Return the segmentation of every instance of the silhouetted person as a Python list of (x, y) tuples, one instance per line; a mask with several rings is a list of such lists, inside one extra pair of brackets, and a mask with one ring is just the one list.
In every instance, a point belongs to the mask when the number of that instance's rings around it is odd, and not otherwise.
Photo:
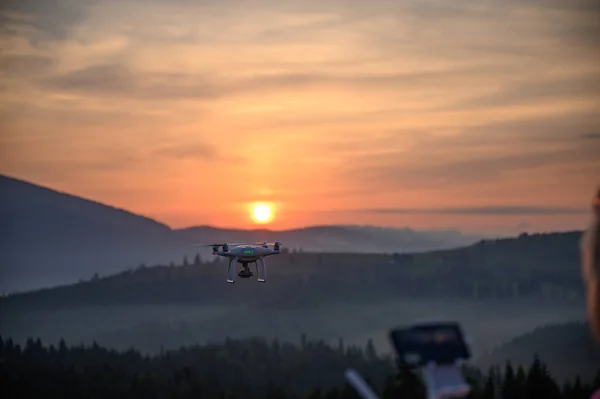
[(584, 281), (586, 285), (587, 301), (587, 313), (589, 322), (593, 333), (597, 341), (600, 343), (600, 244), (600, 187), (593, 200), (592, 211), (592, 219), (591, 223), (583, 237), (582, 244), (582, 269)]
[[(594, 198), (592, 206), (592, 219), (591, 223), (583, 237), (582, 244), (582, 274), (586, 285), (587, 303), (587, 313), (590, 326), (596, 340), (600, 343), (600, 187)], [(600, 399), (600, 388), (593, 394), (591, 399)]]

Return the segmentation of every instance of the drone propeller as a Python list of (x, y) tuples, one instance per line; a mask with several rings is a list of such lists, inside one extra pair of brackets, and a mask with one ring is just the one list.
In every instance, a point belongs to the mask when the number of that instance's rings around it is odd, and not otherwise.
[(277, 241), (273, 242), (268, 242), (264, 241), (260, 242), (256, 241), (255, 244), (260, 245), (264, 247), (273, 246), (276, 251), (280, 250), (279, 249), (282, 245), (281, 243)]
[(266, 245), (282, 245), (281, 243), (277, 241), (273, 242), (260, 241), (256, 241), (255, 244)]
[(214, 244), (195, 244), (191, 246), (198, 247), (221, 247), (225, 245), (230, 246), (243, 245), (243, 243), (218, 243)]

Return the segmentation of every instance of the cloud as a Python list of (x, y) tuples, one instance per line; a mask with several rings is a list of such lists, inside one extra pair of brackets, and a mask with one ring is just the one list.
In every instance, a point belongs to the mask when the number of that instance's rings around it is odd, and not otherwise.
[(600, 47), (600, 24), (598, 23), (600, 16), (600, 3), (595, 0), (575, 0), (571, 1), (553, 0), (528, 0), (524, 1), (516, 0), (509, 0), (514, 4), (528, 7), (534, 10), (546, 10), (553, 13), (556, 19), (560, 18), (565, 20), (565, 15), (570, 15), (572, 16), (564, 21), (569, 23), (555, 24), (550, 29), (558, 40), (579, 46), (587, 46)]
[(435, 209), (421, 209), (399, 208), (391, 208), (369, 209), (359, 210), (362, 212), (370, 213), (393, 214), (435, 214), (458, 215), (496, 216), (511, 215), (553, 215), (588, 214), (589, 210), (585, 209), (571, 208), (545, 207), (533, 206), (488, 206), (484, 207), (443, 208)]
[(387, 166), (372, 171), (368, 173), (374, 180), (381, 179), (401, 187), (425, 187), (434, 188), (445, 184), (456, 185), (470, 185), (482, 183), (492, 183), (497, 182), (516, 173), (547, 167), (553, 167), (581, 162), (582, 150), (562, 149), (544, 151), (534, 151), (518, 154), (501, 154), (490, 156), (471, 154), (468, 159), (458, 160), (437, 160), (432, 156), (423, 155), (425, 161), (420, 164)]
[(258, 75), (242, 83), (242, 87), (259, 88), (272, 86), (277, 88), (301, 86), (354, 85), (362, 89), (374, 88), (380, 91), (382, 87), (392, 87), (399, 90), (411, 90), (438, 87), (442, 85), (463, 84), (493, 73), (507, 76), (514, 72), (511, 68), (501, 67), (490, 64), (485, 65), (463, 66), (433, 70), (416, 70), (403, 72), (367, 73), (346, 72), (342, 71), (320, 72), (278, 73)]
[[(552, 54), (533, 54), (537, 48), (547, 52), (547, 46), (529, 45), (539, 34), (528, 41), (505, 39), (519, 34), (505, 31), (504, 17), (525, 7), (513, 2), (509, 6), (489, 8), (475, 5), (468, 1), (446, 2), (393, 2), (380, 0), (372, 5), (334, 1), (319, 7), (302, 2), (259, 4), (231, 1), (223, 3), (155, 0), (148, 2), (135, 1), (98, 3), (90, 0), (79, 3), (63, 0), (52, 5), (26, 6), (14, 0), (7, 9), (28, 16), (28, 20), (54, 21), (56, 25), (72, 27), (81, 25), (85, 30), (77, 32), (77, 43), (92, 43), (100, 33), (126, 35), (132, 46), (109, 63), (86, 65), (75, 70), (65, 71), (39, 83), (40, 89), (92, 96), (112, 96), (116, 98), (157, 101), (177, 100), (210, 101), (240, 94), (250, 96), (272, 93), (285, 95), (293, 90), (350, 90), (356, 93), (393, 93), (397, 101), (419, 103), (424, 99), (446, 92), (448, 105), (482, 107), (480, 92), (490, 80), (503, 81), (529, 73)], [(529, 91), (524, 88), (483, 101), (516, 101)], [(262, 39), (277, 35), (282, 46), (272, 47)], [(528, 20), (528, 25), (517, 25), (514, 31), (542, 28)], [(553, 91), (557, 96), (562, 94), (545, 83), (538, 83), (537, 90)], [(454, 28), (455, 24), (465, 26), (467, 37)], [(514, 57), (532, 57), (527, 63), (515, 62)], [(563, 90), (579, 92), (566, 81)], [(574, 82), (584, 89), (592, 91), (594, 86)], [(161, 39), (171, 38), (172, 45), (161, 45)], [(476, 22), (479, 18), (495, 22), (487, 25)], [(446, 62), (445, 48), (449, 46), (450, 62)], [(540, 14), (543, 27), (551, 24)], [(206, 61), (190, 63), (194, 56)], [(485, 58), (480, 55), (491, 52), (496, 56)], [(372, 38), (378, 42), (375, 46), (367, 46)], [(582, 5), (590, 8), (591, 2), (577, 2)], [(573, 17), (564, 17), (571, 27)], [(472, 98), (461, 98), (470, 90)], [(431, 20), (429, 25), (423, 26), (423, 19)], [(138, 62), (142, 52), (146, 63)], [(217, 29), (216, 21), (226, 22)], [(438, 30), (427, 29), (434, 23)], [(554, 2), (547, 7), (561, 6)], [(440, 35), (446, 29), (449, 35)]]
[(600, 95), (600, 70), (590, 74), (579, 74), (575, 76), (561, 77), (543, 78), (536, 81), (518, 81), (499, 90), (495, 94), (478, 97), (470, 98), (466, 100), (457, 102), (446, 109), (475, 109), (504, 106), (510, 106), (512, 107), (523, 104), (539, 103), (544, 100), (579, 100), (583, 98), (597, 99)]
[(107, 178), (135, 171), (146, 162), (146, 159), (137, 154), (106, 148), (97, 152), (80, 151), (77, 152), (85, 154), (77, 158), (66, 156), (64, 152), (46, 153), (37, 158), (28, 158), (7, 153), (0, 163), (0, 168), (4, 171), (9, 170), (14, 172), (6, 173), (17, 176), (26, 176), (33, 181), (55, 184), (77, 184), (81, 185), (94, 184), (94, 180), (100, 185), (105, 186)]
[(105, 93), (112, 94), (128, 93), (136, 89), (135, 76), (131, 71), (124, 67), (113, 65), (98, 65), (72, 72), (50, 79), (47, 83), (50, 88), (60, 89), (73, 92), (86, 91), (91, 92), (91, 94)]
[[(69, 178), (71, 172), (89, 185), (108, 185), (109, 180), (163, 182), (179, 179), (193, 181), (194, 168), (177, 162), (210, 163), (225, 175), (244, 175), (244, 186), (232, 193), (224, 190), (208, 194), (197, 188), (208, 207), (249, 199), (261, 193), (274, 193), (293, 207), (339, 208), (340, 198), (350, 207), (365, 208), (364, 203), (389, 208), (390, 198), (403, 198), (402, 206), (414, 210), (426, 193), (453, 198), (452, 204), (486, 203), (483, 199), (512, 204), (523, 191), (529, 204), (575, 204), (563, 185), (585, 187), (592, 178), (597, 181), (600, 121), (597, 110), (600, 75), (598, 53), (598, 1), (511, 0), (495, 5), (471, 1), (359, 0), (252, 2), (237, 0), (8, 0), (0, 11), (0, 73), (0, 110), (3, 123), (3, 168), (14, 175)], [(230, 153), (214, 139), (244, 148)], [(123, 148), (122, 153), (110, 155), (110, 148)], [(238, 152), (248, 158), (234, 163)]]
[(172, 144), (163, 144), (158, 146), (152, 153), (152, 157), (159, 157), (167, 160), (180, 161), (202, 161), (226, 163), (230, 165), (245, 165), (248, 159), (234, 151), (229, 151), (230, 147), (228, 142), (216, 144), (205, 142), (192, 141), (185, 143), (190, 139), (182, 139), (179, 143), (177, 139), (172, 139)]
[(217, 149), (212, 145), (204, 143), (194, 143), (192, 144), (185, 144), (167, 145), (155, 151), (155, 155), (162, 156), (169, 158), (180, 159), (205, 159), (210, 160), (219, 159), (220, 155)]
[(69, 38), (73, 27), (85, 21), (88, 15), (88, 6), (94, 3), (94, 0), (33, 0), (29, 1), (13, 0), (4, 0), (0, 12), (4, 23), (8, 25), (25, 25), (35, 28), (35, 34), (28, 38), (34, 42), (46, 40), (64, 40)]
[(53, 58), (46, 56), (30, 54), (28, 55), (12, 55), (8, 54), (1, 57), (0, 60), (0, 72), (13, 77), (19, 77), (24, 76), (29, 77), (38, 75), (41, 73), (46, 73), (54, 66), (56, 62)]
[(104, 95), (152, 100), (185, 99), (216, 99), (221, 97), (242, 94), (276, 93), (295, 89), (352, 88), (365, 91), (400, 90), (404, 93), (437, 88), (441, 85), (458, 87), (485, 77), (491, 73), (510, 75), (510, 69), (497, 67), (490, 65), (435, 71), (414, 71), (402, 73), (343, 73), (319, 72), (263, 73), (248, 77), (239, 77), (221, 78), (217, 74), (180, 72), (164, 73), (153, 73), (136, 70), (117, 64), (91, 66), (50, 78), (41, 82), (42, 86), (50, 89), (93, 96)]
[(372, 147), (383, 148), (386, 142), (388, 151), (364, 155), (359, 148), (355, 154), (349, 156), (338, 174), (340, 179), (352, 179), (354, 183), (373, 190), (383, 187), (389, 189), (439, 189), (444, 186), (463, 187), (499, 183), (508, 179), (518, 179), (518, 174), (536, 172), (542, 175), (549, 170), (559, 168), (565, 171), (575, 167), (600, 171), (600, 163), (597, 159), (600, 147), (597, 143), (585, 141), (584, 134), (573, 131), (571, 124), (576, 119), (556, 117), (548, 120), (540, 119), (500, 122), (476, 126), (451, 134), (392, 132), (374, 140)]
[(166, 73), (144, 74), (119, 65), (97, 65), (78, 70), (48, 79), (43, 83), (45, 87), (66, 92), (78, 93), (93, 96), (109, 96), (123, 98), (133, 98), (149, 100), (170, 100), (182, 98), (188, 98), (201, 99), (214, 98), (220, 95), (220, 90), (216, 87), (204, 75), (179, 73)]
[(600, 119), (595, 108), (583, 108), (575, 111), (565, 112), (559, 109), (553, 112), (550, 110), (546, 113), (539, 115), (507, 117), (496, 120), (474, 123), (467, 126), (457, 126), (462, 134), (458, 137), (449, 138), (442, 143), (445, 147), (453, 143), (472, 145), (477, 143), (486, 142), (493, 145), (516, 143), (525, 143), (532, 145), (536, 143), (552, 141), (559, 141), (567, 143), (581, 143), (590, 130), (594, 130), (600, 127)]
[(600, 140), (600, 133), (585, 133), (587, 134), (582, 134), (580, 137), (585, 140)]

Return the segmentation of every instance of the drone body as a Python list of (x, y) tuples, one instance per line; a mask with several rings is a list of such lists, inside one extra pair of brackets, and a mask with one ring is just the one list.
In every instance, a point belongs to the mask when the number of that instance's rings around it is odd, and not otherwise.
[[(255, 263), (257, 272), (257, 282), (266, 282), (267, 273), (266, 268), (265, 257), (278, 254), (280, 253), (280, 243), (276, 242), (272, 243), (260, 242), (259, 245), (243, 244), (230, 244), (226, 243), (220, 244), (206, 244), (194, 245), (200, 247), (212, 247), (212, 252), (213, 256), (221, 256), (229, 259), (227, 274), (227, 283), (234, 283), (237, 275), (242, 278), (250, 278), (254, 274), (249, 270), (248, 264)], [(238, 274), (237, 272), (237, 263), (241, 264), (243, 268)]]

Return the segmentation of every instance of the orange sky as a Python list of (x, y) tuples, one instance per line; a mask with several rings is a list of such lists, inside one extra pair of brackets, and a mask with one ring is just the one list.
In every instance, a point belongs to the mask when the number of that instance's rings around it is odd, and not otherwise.
[(247, 203), (263, 199), (277, 203), (277, 216), (271, 227), (277, 229), (331, 223), (407, 226), (421, 229), (455, 228), (467, 231), (506, 232), (582, 228), (592, 193), (600, 180), (600, 8), (595, 0), (474, 2), (465, 0), (403, 1), (380, 0), (284, 1), (92, 0), (2, 1), (0, 100), (0, 172), (151, 216), (176, 228), (200, 224), (250, 228)]

